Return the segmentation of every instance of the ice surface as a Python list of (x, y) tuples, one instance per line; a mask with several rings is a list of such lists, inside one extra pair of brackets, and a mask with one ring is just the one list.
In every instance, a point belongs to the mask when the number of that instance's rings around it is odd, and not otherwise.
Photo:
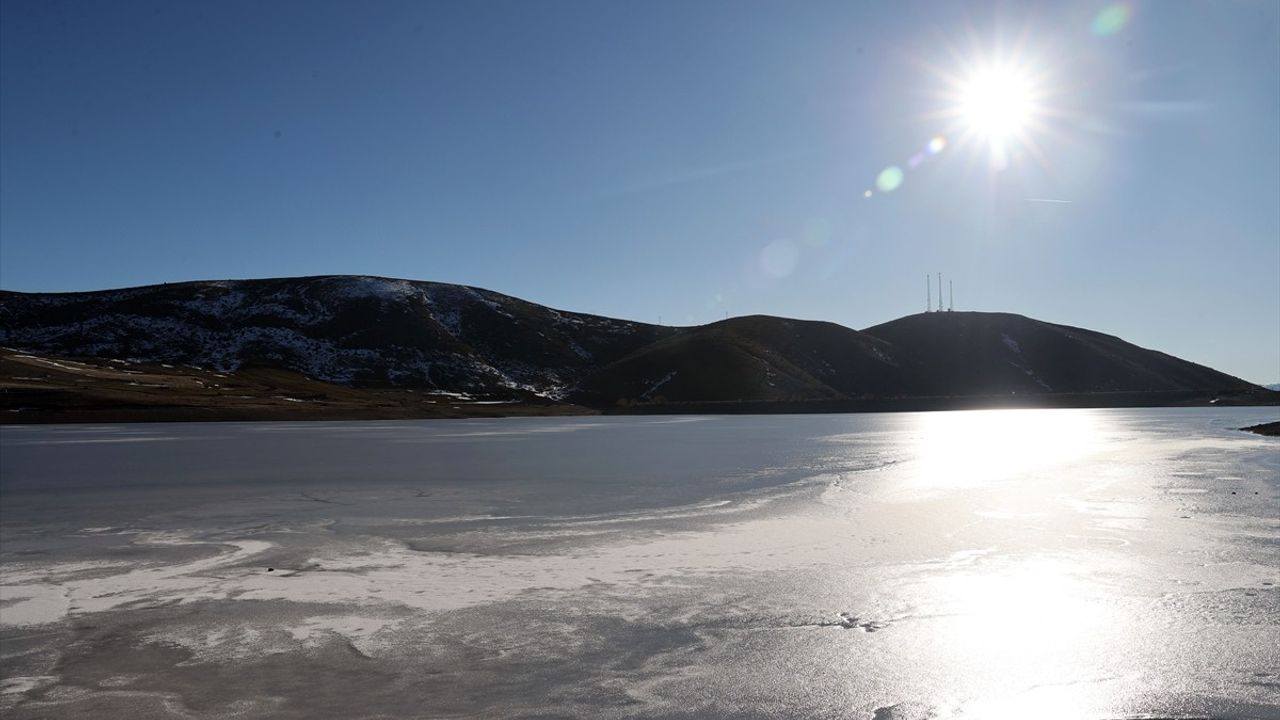
[(1114, 718), (1280, 718), (1280, 571), (1276, 563), (1280, 445), (1234, 429), (1273, 418), (1268, 409), (1008, 411), (832, 416), (527, 419), (374, 423), (282, 423), (21, 427), (0, 428), (0, 648), (5, 669), (0, 704), (5, 716), (288, 717), (583, 717)]

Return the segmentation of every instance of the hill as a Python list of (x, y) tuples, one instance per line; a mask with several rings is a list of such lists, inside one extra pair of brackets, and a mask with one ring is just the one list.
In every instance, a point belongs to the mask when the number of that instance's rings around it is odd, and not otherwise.
[[(1038, 397), (1089, 403), (1087, 397), (1128, 393), (1126, 403), (1200, 402), (1227, 392), (1243, 402), (1274, 402), (1276, 395), (1232, 376), (1100, 333), (1003, 313), (930, 313), (909, 316), (859, 331), (830, 323), (757, 316), (734, 318), (702, 326), (672, 328), (552, 309), (492, 291), (450, 284), (358, 276), (324, 276), (259, 280), (193, 282), (84, 293), (42, 294), (0, 292), (0, 345), (10, 348), (0, 373), (0, 405), (11, 412), (120, 406), (183, 408), (219, 407), (237, 417), (263, 406), (266, 417), (288, 412), (356, 416), (428, 416), (480, 412), (478, 403), (511, 404), (516, 412), (545, 412), (551, 405), (573, 403), (602, 409), (667, 407), (678, 410), (699, 402), (767, 410), (819, 407), (866, 409), (889, 398)], [(244, 384), (257, 406), (227, 392), (211, 393), (205, 372)], [(171, 374), (174, 367), (191, 376), (147, 383), (156, 386), (143, 393), (129, 373)], [(57, 375), (47, 362), (72, 367), (60, 357), (104, 370)], [(47, 364), (31, 373), (32, 356)]]
[(47, 294), (0, 293), (0, 345), (65, 357), (101, 357), (189, 365), (226, 372), (257, 366), (286, 369), (325, 382), (361, 387), (417, 387), (476, 394), (524, 390), (559, 399), (585, 373), (669, 334), (671, 329), (583, 314), (558, 311), (494, 292), (459, 285), (357, 276), (323, 276), (306, 278), (178, 283), (98, 292)]
[(1241, 379), (1156, 351), (1145, 349), (1109, 335), (1074, 327), (1048, 323), (1009, 313), (937, 312), (909, 316), (866, 329), (865, 333), (888, 343), (913, 360), (911, 381), (917, 393), (940, 395), (1142, 392), (1161, 392), (1194, 390), (1229, 391), (1255, 387)]
[(832, 323), (794, 320), (763, 316), (748, 316), (682, 329), (588, 375), (573, 396), (587, 402), (603, 400), (676, 401), (777, 401), (838, 399), (899, 391), (904, 376), (894, 356), (895, 348), (882, 340)]

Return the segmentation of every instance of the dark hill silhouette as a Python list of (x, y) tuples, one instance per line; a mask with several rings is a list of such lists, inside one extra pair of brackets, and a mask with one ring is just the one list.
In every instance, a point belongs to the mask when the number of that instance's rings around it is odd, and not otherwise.
[(681, 330), (606, 366), (580, 383), (576, 397), (583, 401), (619, 399), (682, 401), (764, 401), (842, 399), (872, 393), (899, 392), (904, 374), (894, 359), (894, 350), (888, 343), (832, 323), (783, 319), (766, 316), (746, 316)]
[(1253, 387), (1250, 383), (1200, 365), (1136, 346), (1113, 336), (1079, 328), (1048, 323), (1009, 313), (935, 312), (908, 316), (863, 330), (866, 334), (882, 339), (914, 360), (912, 382), (919, 392), (940, 395), (963, 394), (1153, 392), (1192, 390), (1221, 391)]
[(858, 332), (832, 323), (751, 316), (686, 328), (671, 328), (551, 309), (492, 291), (449, 284), (357, 276), (324, 276), (259, 280), (190, 282), (95, 292), (52, 294), (0, 293), (0, 345), (48, 357), (115, 358), (143, 363), (193, 366), (223, 373), (260, 369), (278, 370), (349, 388), (410, 390), (496, 398), (567, 400), (603, 408), (660, 402), (785, 403), (862, 401), (891, 398), (1119, 393), (1222, 392), (1269, 393), (1240, 379), (1099, 333), (1004, 313), (929, 313), (905, 317)]
[(669, 328), (555, 310), (487, 290), (449, 284), (357, 276), (322, 276), (302, 278), (192, 282), (83, 293), (39, 294), (0, 292), (0, 345), (60, 356), (131, 358), (147, 362), (178, 363), (225, 371), (254, 366), (278, 367), (328, 382), (367, 387), (418, 387), (470, 393), (487, 393), (521, 389), (562, 397), (582, 375), (673, 332)]

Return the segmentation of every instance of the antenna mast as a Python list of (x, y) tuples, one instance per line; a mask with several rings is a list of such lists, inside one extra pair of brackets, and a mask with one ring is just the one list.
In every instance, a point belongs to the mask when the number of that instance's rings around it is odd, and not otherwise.
[(949, 280), (948, 283), (949, 297), (948, 312), (954, 311), (954, 288), (953, 281)]
[(932, 312), (931, 286), (932, 288), (930, 277), (926, 274), (927, 305), (927, 312)]
[(939, 302), (938, 309), (940, 313), (944, 307), (942, 302), (943, 298), (942, 287), (942, 273), (938, 271), (937, 275), (938, 281)]

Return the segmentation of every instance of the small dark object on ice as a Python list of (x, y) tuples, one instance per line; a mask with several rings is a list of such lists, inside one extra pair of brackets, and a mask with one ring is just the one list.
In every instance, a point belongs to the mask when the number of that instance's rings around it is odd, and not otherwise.
[(1267, 436), (1280, 437), (1280, 421), (1265, 423), (1239, 429)]
[(267, 568), (267, 572), (273, 572), (275, 568), (269, 567)]

